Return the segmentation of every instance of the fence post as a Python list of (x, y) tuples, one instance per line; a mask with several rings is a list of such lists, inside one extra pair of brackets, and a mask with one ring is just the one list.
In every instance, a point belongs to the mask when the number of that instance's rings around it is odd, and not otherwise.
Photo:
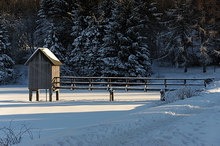
[(165, 91), (166, 90), (162, 89), (160, 91), (160, 99), (161, 101), (165, 101)]
[(166, 85), (167, 81), (168, 80), (164, 79), (164, 87), (166, 90), (167, 87), (167, 83)]
[(126, 79), (126, 87), (125, 91), (129, 91), (128, 88), (130, 87), (129, 84), (129, 79)]
[(89, 87), (89, 91), (92, 91), (93, 83), (92, 85), (93, 79), (91, 79), (93, 78), (89, 79), (89, 84), (90, 82)]
[(111, 82), (111, 79), (108, 78), (107, 81), (107, 90), (109, 91), (111, 89), (112, 85), (110, 82)]
[(110, 95), (110, 101), (114, 101), (114, 90), (110, 89), (109, 91)]
[(76, 87), (76, 83), (75, 85), (76, 79), (75, 78), (71, 78), (71, 87), (73, 87), (69, 90), (75, 90), (74, 87)]
[(145, 85), (144, 92), (147, 92), (148, 85), (146, 84), (148, 84), (148, 80), (145, 80)]

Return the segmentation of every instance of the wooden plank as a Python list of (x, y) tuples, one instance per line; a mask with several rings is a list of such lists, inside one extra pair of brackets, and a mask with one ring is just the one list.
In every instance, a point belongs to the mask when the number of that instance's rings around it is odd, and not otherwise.
[(189, 78), (157, 78), (141, 77), (86, 77), (70, 76), (60, 76), (60, 78), (64, 78), (69, 79), (67, 78), (72, 79), (72, 78), (77, 79), (114, 79), (127, 80), (125, 79), (134, 80), (165, 80), (163, 79), (170, 80), (206, 80), (203, 78), (197, 78), (193, 79)]
[[(146, 90), (149, 91), (159, 91), (162, 89), (160, 88), (149, 88), (147, 89), (143, 87), (130, 88), (122, 87), (111, 87), (111, 90), (126, 90), (130, 91), (128, 90), (144, 91), (146, 92)], [(67, 89), (72, 90), (70, 89), (76, 90), (74, 89), (83, 90), (90, 90), (90, 87), (79, 87), (63, 86), (59, 86), (61, 87), (56, 87), (56, 89)], [(105, 87), (92, 87), (92, 90), (109, 90), (109, 88)], [(177, 89), (169, 88), (171, 89), (165, 89), (168, 91), (175, 90)]]
[(204, 86), (205, 88), (205, 85), (203, 84), (186, 84), (186, 86)]
[(79, 87), (65, 86), (59, 86), (61, 87), (56, 87), (56, 89), (68, 89), (73, 90), (77, 89), (82, 90), (92, 90), (90, 89), (95, 90), (106, 90), (109, 88), (105, 87), (87, 87), (89, 86), (85, 87), (83, 87), (77, 86)]
[[(88, 80), (93, 80), (89, 78), (86, 79), (89, 81), (74, 81), (74, 83), (88, 83), (99, 84), (103, 84), (101, 83), (105, 84), (109, 83), (110, 84), (116, 84), (114, 83), (119, 84), (147, 84), (149, 83), (145, 81), (147, 80), (144, 80), (140, 82), (128, 81), (130, 82), (124, 81), (117, 81), (113, 82), (109, 81), (90, 81)], [(167, 84), (168, 83), (169, 83), (168, 81), (170, 80), (168, 79), (159, 79), (161, 80), (165, 80)], [(72, 82), (72, 80), (67, 81), (69, 80), (65, 81), (61, 81), (64, 82)], [(76, 78), (65, 78), (67, 79), (72, 79), (76, 80)], [(173, 79), (171, 80), (176, 80), (176, 81), (180, 80), (181, 82), (181, 79)], [(148, 79), (151, 80), (159, 80), (157, 79)], [(199, 80), (203, 81), (206, 79), (200, 79)], [(188, 80), (194, 80), (196, 79), (186, 79)], [(182, 81), (187, 80), (185, 79), (183, 79)], [(61, 79), (65, 79), (61, 77), (60, 77)], [(164, 82), (161, 82), (161, 84), (163, 83), (164, 85)], [(84, 79), (82, 78), (77, 78), (80, 79)], [(101, 76), (100, 79), (102, 79)], [(183, 84), (185, 84), (184, 81)], [(153, 84), (151, 83), (150, 83), (148, 84)], [(139, 81), (138, 79), (137, 81)]]
[[(63, 81), (59, 82), (55, 82), (55, 84), (72, 84), (74, 83), (76, 87), (77, 83), (79, 85), (87, 85), (91, 84), (98, 85), (104, 84), (105, 85), (109, 84), (116, 85), (164, 85), (164, 83), (127, 83), (127, 84), (123, 82), (109, 82), (111, 83), (105, 82), (72, 82), (66, 81)], [(182, 86), (187, 85), (191, 85), (198, 86), (196, 85), (204, 86), (204, 83), (198, 84), (199, 83), (192, 84), (194, 83), (186, 83), (188, 84), (180, 83), (166, 83), (167, 87), (169, 85), (178, 85)]]

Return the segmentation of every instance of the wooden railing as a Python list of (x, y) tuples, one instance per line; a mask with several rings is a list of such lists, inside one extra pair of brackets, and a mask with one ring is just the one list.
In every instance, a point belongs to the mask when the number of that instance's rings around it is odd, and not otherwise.
[(106, 90), (110, 92), (110, 101), (114, 101), (114, 91), (117, 90), (126, 90), (124, 91), (137, 90), (146, 92), (149, 91), (160, 91), (162, 88), (164, 91), (171, 90), (175, 90), (182, 86), (201, 86), (206, 87), (206, 80), (208, 79), (189, 79), (183, 78), (185, 79), (164, 78), (156, 78), (134, 77), (86, 77), (66, 76), (62, 76), (60, 77), (56, 77), (53, 79), (52, 88), (54, 90), (60, 89), (64, 89), (77, 90), (75, 89), (84, 90)]

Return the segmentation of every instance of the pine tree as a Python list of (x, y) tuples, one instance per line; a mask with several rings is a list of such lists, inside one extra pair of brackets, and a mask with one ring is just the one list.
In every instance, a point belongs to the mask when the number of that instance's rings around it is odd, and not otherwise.
[(163, 23), (168, 27), (168, 31), (163, 33), (163, 37), (165, 44), (164, 54), (162, 58), (168, 58), (171, 62), (177, 66), (184, 66), (187, 72), (187, 65), (191, 64), (194, 65), (199, 65), (203, 66), (203, 72), (206, 72), (206, 65), (210, 63), (212, 60), (209, 55), (213, 55), (213, 52), (219, 52), (214, 50), (213, 51), (213, 47), (216, 42), (218, 32), (217, 31), (218, 9), (218, 2), (215, 0), (208, 1), (198, 0), (194, 1), (194, 0), (185, 1), (179, 0), (174, 0), (174, 7), (166, 12), (171, 19), (169, 19)]
[(99, 52), (100, 46), (102, 43), (102, 25), (98, 24), (96, 21), (95, 17), (89, 16), (87, 16), (85, 22), (86, 20), (89, 24), (90, 23), (87, 28), (84, 29), (76, 39), (75, 38), (73, 44), (73, 49), (71, 53), (72, 55), (70, 60), (71, 64), (70, 65), (75, 68), (73, 69), (76, 71), (77, 75), (86, 76), (100, 76), (100, 63), (99, 56), (100, 56)]
[(219, 62), (219, 50), (220, 43), (219, 39), (220, 37), (219, 33), (220, 23), (219, 19), (220, 15), (219, 11), (220, 7), (220, 3), (218, 0), (214, 0), (206, 1), (198, 0), (196, 4), (197, 6), (203, 13), (202, 17), (200, 17), (200, 26), (203, 27), (199, 33), (201, 37), (200, 39), (202, 46), (201, 44), (200, 51), (201, 53), (199, 54), (200, 60), (200, 62), (203, 67), (203, 72), (207, 71), (206, 70), (206, 65), (212, 62), (215, 64), (218, 62)]
[(97, 8), (99, 2), (94, 1), (91, 3), (84, 3), (88, 1), (81, 1), (75, 4), (75, 8), (72, 12), (73, 19), (72, 34), (73, 40), (71, 53), (66, 57), (68, 68), (73, 71), (75, 75), (84, 76), (100, 76), (100, 63), (98, 51), (100, 49), (100, 45), (102, 42), (102, 36), (101, 38), (102, 32), (102, 25), (100, 24), (101, 20), (98, 19), (99, 16), (96, 8)]
[(63, 59), (65, 56), (64, 57), (65, 53), (65, 49), (59, 39), (57, 33), (57, 27), (56, 27), (52, 24), (54, 23), (50, 24), (51, 25), (47, 30), (47, 36), (44, 40), (45, 45), (42, 47), (49, 48), (57, 57), (58, 55), (59, 59), (63, 61)]
[(66, 48), (68, 47), (70, 39), (70, 32), (68, 31), (70, 28), (71, 21), (69, 11), (69, 7), (70, 7), (66, 1), (62, 0), (43, 0), (41, 3), (41, 8), (38, 13), (39, 19), (37, 22), (38, 24), (36, 35), (37, 40), (36, 43), (38, 47), (46, 47), (50, 49), (61, 61), (64, 61), (64, 58), (66, 54)]
[(101, 10), (104, 17), (104, 18), (108, 18), (107, 19), (111, 17), (112, 13), (113, 7), (115, 0), (102, 0), (100, 7), (100, 11)]
[(144, 29), (142, 29), (141, 34), (142, 35), (148, 38), (145, 41), (148, 46), (150, 53), (151, 58), (152, 60), (156, 58), (159, 46), (158, 45), (158, 36), (160, 29), (163, 29), (159, 23), (159, 21), (161, 18), (161, 17), (163, 14), (157, 10), (158, 4), (154, 2), (156, 1), (154, 0), (146, 0), (148, 1), (142, 0), (134, 0), (135, 4), (138, 9), (137, 8), (137, 12), (140, 16), (142, 25), (143, 24), (146, 25)]
[(215, 65), (218, 65), (220, 61), (220, 35), (219, 31), (220, 29), (220, 21), (218, 20), (217, 22), (216, 20), (212, 28), (211, 29), (210, 31), (209, 29), (209, 43), (208, 48), (209, 46), (211, 51), (210, 55), (209, 53), (210, 57)]
[(5, 84), (5, 83), (8, 79), (12, 77), (13, 71), (13, 67), (15, 63), (14, 62), (10, 56), (9, 57), (10, 49), (9, 36), (7, 34), (6, 28), (2, 22), (1, 24), (1, 18), (0, 21), (0, 84)]
[(104, 43), (102, 47), (101, 52), (103, 60), (104, 67), (102, 72), (103, 76), (129, 76), (140, 77), (149, 76), (151, 73), (150, 56), (147, 44), (146, 43), (147, 38), (141, 33), (145, 28), (145, 24), (143, 20), (138, 12), (139, 6), (135, 6), (134, 1), (122, 1), (124, 2), (114, 1), (114, 8), (111, 17), (109, 18), (109, 22), (106, 26), (106, 34), (103, 39)]
[(194, 26), (195, 32), (197, 33), (193, 34), (196, 36), (194, 46), (196, 46), (198, 49), (197, 54), (198, 58), (198, 62), (203, 68), (203, 72), (206, 72), (206, 67), (212, 60), (210, 57), (211, 54), (212, 56), (213, 46), (213, 42), (211, 41), (217, 37), (215, 37), (217, 33), (215, 25), (217, 19), (216, 14), (218, 5), (216, 0), (205, 1), (201, 0), (196, 0), (198, 1), (192, 1), (192, 5), (193, 5), (197, 15), (196, 20), (195, 18), (196, 23)]
[(72, 13), (72, 19), (73, 21), (71, 35), (73, 40), (71, 45), (71, 49), (67, 51), (69, 51), (69, 53), (65, 58), (66, 65), (68, 66), (68, 70), (66, 74), (75, 75), (83, 75), (84, 69), (84, 59), (85, 57), (83, 52), (82, 43), (81, 45), (82, 39), (81, 34), (82, 32), (87, 26), (86, 22), (83, 20), (85, 20), (85, 16), (83, 15), (83, 11), (80, 7), (80, 6), (75, 3), (74, 2), (74, 7), (71, 13)]
[(193, 34), (195, 29), (193, 28), (196, 23), (197, 19), (193, 19), (197, 16), (196, 15), (191, 7), (192, 6), (189, 0), (187, 3), (180, 0), (176, 0), (174, 8), (167, 11), (167, 14), (170, 19), (164, 23), (168, 26), (168, 31), (166, 32), (164, 37), (166, 42), (165, 53), (163, 57), (162, 58), (170, 57), (172, 63), (176, 65), (176, 68), (180, 66), (184, 67), (184, 72), (187, 72), (187, 67), (189, 64), (190, 60), (189, 53), (189, 49), (192, 45), (192, 38), (194, 34)]

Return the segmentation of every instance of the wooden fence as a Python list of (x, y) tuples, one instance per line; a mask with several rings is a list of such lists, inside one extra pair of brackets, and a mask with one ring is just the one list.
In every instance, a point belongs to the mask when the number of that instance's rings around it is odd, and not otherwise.
[[(114, 101), (114, 91), (117, 90), (123, 90), (128, 91), (135, 90), (147, 92), (148, 91), (161, 91), (161, 89), (165, 91), (171, 90), (175, 90), (182, 86), (200, 86), (206, 87), (207, 81), (207, 79), (191, 79), (183, 78), (185, 79), (164, 78), (156, 78), (134, 77), (86, 77), (66, 76), (62, 76), (60, 77), (55, 77), (52, 82), (52, 90), (54, 91), (58, 89), (83, 90), (105, 90), (109, 91), (110, 95), (110, 101)], [(56, 100), (59, 100), (59, 93), (57, 92), (56, 96)], [(52, 95), (50, 100), (51, 102), (52, 100)]]

